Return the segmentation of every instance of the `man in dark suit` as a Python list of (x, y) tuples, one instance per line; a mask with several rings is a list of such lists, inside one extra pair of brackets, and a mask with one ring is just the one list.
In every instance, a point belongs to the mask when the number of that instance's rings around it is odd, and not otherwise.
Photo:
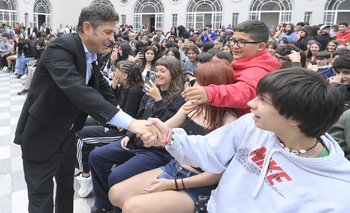
[(73, 179), (76, 143), (74, 143), (75, 133), (83, 127), (88, 113), (101, 124), (107, 124), (125, 129), (141, 134), (150, 128), (156, 135), (157, 129), (145, 126), (146, 121), (135, 120), (125, 113), (114, 106), (116, 100), (108, 83), (99, 71), (96, 54), (101, 53), (114, 42), (114, 35), (116, 28), (116, 23), (119, 18), (113, 9), (103, 4), (94, 4), (82, 9), (78, 24), (78, 32), (75, 36), (71, 34), (55, 40), (48, 47), (38, 63), (31, 87), (17, 125), (14, 142), (21, 145), (25, 179), (27, 184), (29, 203), (28, 212), (33, 213), (48, 213), (53, 212), (53, 176), (56, 181), (55, 213), (68, 213), (73, 212)]
[(33, 22), (30, 22), (30, 26), (31, 27), (27, 28), (27, 34), (28, 36), (33, 34), (34, 33), (37, 38), (38, 36), (38, 31), (37, 27), (34, 26)]

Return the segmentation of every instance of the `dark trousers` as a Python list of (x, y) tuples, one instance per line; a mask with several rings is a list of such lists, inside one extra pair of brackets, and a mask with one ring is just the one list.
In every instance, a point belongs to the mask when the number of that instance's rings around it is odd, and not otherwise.
[[(165, 150), (161, 149), (154, 150), (135, 147), (131, 140), (129, 143), (129, 151), (124, 150), (121, 148), (120, 141), (94, 149), (90, 154), (89, 161), (92, 176), (93, 188), (95, 196), (95, 206), (101, 208), (108, 209), (112, 209), (113, 207), (108, 198), (108, 194), (109, 188), (115, 184), (135, 175), (164, 165), (171, 160), (171, 157)], [(120, 209), (115, 209), (115, 212), (120, 212)], [(111, 167), (117, 165), (113, 168)]]
[(54, 188), (53, 177), (55, 177), (56, 184), (55, 211), (57, 213), (73, 213), (73, 202), (74, 190), (73, 186), (74, 164), (76, 147), (75, 140), (75, 132), (71, 130), (62, 142), (60, 149), (55, 152), (50, 158), (42, 162), (32, 162), (27, 160), (23, 160), (23, 164), (25, 179), (27, 184), (29, 204), (28, 209), (28, 213), (48, 213), (53, 212), (54, 207), (53, 200), (53, 190)]

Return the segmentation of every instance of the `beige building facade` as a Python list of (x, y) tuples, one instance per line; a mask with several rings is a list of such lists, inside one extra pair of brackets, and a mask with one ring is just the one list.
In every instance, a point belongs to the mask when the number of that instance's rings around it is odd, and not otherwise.
[(270, 27), (282, 22), (289, 22), (296, 23), (301, 21), (305, 21), (311, 24), (328, 24), (330, 25), (341, 22), (350, 22), (350, 0), (0, 0), (0, 21), (7, 22), (12, 26), (16, 23), (24, 23), (27, 27), (31, 21), (38, 27), (45, 21), (54, 31), (58, 28), (60, 24), (74, 26), (76, 25), (81, 8), (85, 7), (92, 3), (104, 3), (108, 4), (116, 10), (120, 16), (120, 24), (124, 24), (133, 25), (137, 31), (144, 25), (152, 29), (160, 28), (167, 32), (173, 26), (181, 25), (198, 30), (208, 23), (212, 24), (214, 29), (218, 29), (222, 26), (226, 26), (230, 24), (234, 26), (238, 23), (248, 19), (258, 19), (266, 22)]

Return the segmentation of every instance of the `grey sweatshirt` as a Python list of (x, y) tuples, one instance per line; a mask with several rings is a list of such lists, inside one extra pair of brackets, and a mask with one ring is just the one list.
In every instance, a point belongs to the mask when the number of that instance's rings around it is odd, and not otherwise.
[(252, 118), (252, 114), (247, 114), (236, 121), (222, 127), (205, 136), (187, 136), (183, 129), (174, 129), (174, 142), (166, 149), (182, 164), (187, 164), (201, 168), (206, 171), (216, 173), (224, 173), (216, 190), (213, 191), (208, 204), (208, 211), (215, 213), (244, 212), (305, 212), (309, 213), (316, 212), (350, 212), (349, 194), (350, 190), (350, 162), (344, 157), (344, 153), (337, 143), (327, 134), (320, 137), (330, 153), (328, 157), (314, 158), (307, 158), (298, 156), (283, 149), (274, 133), (257, 128)]

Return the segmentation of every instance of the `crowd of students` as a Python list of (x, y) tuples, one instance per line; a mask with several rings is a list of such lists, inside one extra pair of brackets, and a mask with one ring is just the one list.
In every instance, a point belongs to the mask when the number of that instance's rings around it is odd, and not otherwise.
[[(311, 36), (311, 27), (299, 22), (295, 28), (291, 23), (282, 24), (273, 33), (263, 21), (247, 20), (232, 28), (223, 29), (217, 33), (213, 32), (209, 23), (200, 33), (189, 32), (182, 26), (174, 27), (166, 34), (156, 28), (154, 35), (145, 27), (138, 33), (133, 32), (132, 26), (123, 27), (115, 36), (115, 42), (97, 57), (101, 73), (109, 83), (117, 101), (113, 104), (134, 118), (148, 120), (148, 125), (156, 128), (161, 137), (157, 137), (149, 132), (140, 135), (108, 124), (104, 125), (89, 117), (83, 129), (76, 133), (78, 172), (75, 177), (80, 185), (79, 196), (86, 197), (93, 191), (95, 200), (91, 213), (108, 212), (217, 212), (268, 211), (281, 212), (296, 211), (319, 212), (326, 211), (343, 212), (350, 208), (346, 194), (350, 184), (350, 164), (343, 154), (350, 155), (349, 113), (343, 109), (350, 104), (350, 56), (348, 46), (350, 31), (345, 23), (339, 23), (339, 33), (327, 41), (330, 26), (320, 25), (318, 34)], [(25, 62), (19, 62), (19, 67), (30, 66)], [(328, 129), (339, 144), (327, 133)]]
[[(308, 34), (307, 26), (302, 27), (296, 34), (294, 40), (287, 38), (289, 28), (274, 40), (271, 32), (263, 22), (255, 21), (246, 21), (235, 27), (233, 32), (229, 31), (216, 34), (211, 31), (210, 25), (199, 34), (193, 34), (185, 33), (185, 37), (179, 37), (174, 27), (169, 33), (163, 34), (158, 29), (156, 35), (146, 36), (144, 31), (138, 35), (132, 32), (130, 27), (126, 28), (117, 35), (116, 42), (106, 60), (107, 65), (103, 71), (107, 78), (113, 76), (121, 79), (113, 73), (125, 73), (119, 64), (130, 63), (134, 64), (142, 74), (143, 80), (147, 80), (146, 76), (149, 71), (155, 71), (156, 80), (149, 84), (145, 82), (146, 88), (144, 97), (152, 97), (156, 104), (163, 101), (161, 97), (149, 92), (153, 89), (160, 90), (163, 78), (162, 73), (161, 61), (171, 59), (173, 65), (179, 63), (184, 85), (189, 85), (197, 78), (197, 83), (192, 87), (187, 87), (182, 91), (183, 98), (188, 102), (182, 108), (179, 104), (175, 111), (179, 112), (171, 119), (167, 123), (171, 128), (180, 127), (184, 119), (192, 121), (191, 125), (182, 126), (189, 135), (205, 135), (227, 122), (217, 120), (223, 113), (213, 114), (212, 109), (223, 110), (234, 109), (233, 120), (249, 112), (251, 108), (247, 103), (256, 97), (256, 87), (260, 79), (270, 72), (282, 68), (301, 67), (316, 71), (320, 76), (331, 81), (331, 85), (341, 89), (341, 79), (333, 80), (338, 73), (340, 60), (334, 60), (340, 56), (343, 63), (349, 51), (348, 47), (333, 39), (328, 42), (324, 51), (320, 51), (323, 47), (314, 38), (308, 37), (304, 48), (299, 40), (305, 37), (299, 35)], [(157, 160), (153, 155), (151, 163), (143, 159), (143, 164), (130, 166), (122, 156), (128, 155), (128, 159), (141, 154), (154, 152), (154, 148), (144, 148), (143, 143), (135, 142), (134, 136), (130, 139), (127, 135), (126, 138), (120, 138), (101, 148), (91, 149), (86, 153), (90, 158), (85, 157), (93, 169), (91, 173), (85, 172), (76, 176), (82, 186), (78, 193), (82, 198), (88, 196), (93, 189), (95, 197), (95, 205), (91, 211), (96, 212), (103, 212), (111, 210), (114, 205), (114, 212), (139, 212), (163, 212), (172, 208), (176, 212), (192, 212), (200, 206), (200, 196), (207, 196), (211, 194), (207, 190), (211, 191), (218, 182), (222, 174), (218, 175), (205, 172), (200, 168), (180, 165), (176, 160)], [(219, 79), (230, 62), (233, 81), (226, 82), (229, 78)], [(142, 113), (145, 107), (141, 103), (137, 118), (157, 117), (164, 121), (171, 116), (164, 119), (159, 115), (155, 114), (142, 117)], [(94, 141), (98, 139), (104, 145), (101, 135), (89, 135), (88, 140)], [(341, 142), (342, 148), (349, 154), (347, 143)], [(158, 204), (163, 197), (171, 197), (173, 202), (167, 202), (168, 198)], [(192, 181), (193, 175), (197, 178), (198, 173), (203, 179)], [(328, 26), (321, 26), (320, 36)], [(196, 125), (201, 126), (205, 131), (197, 131)], [(79, 141), (86, 141), (78, 133)], [(329, 151), (326, 145), (322, 142), (324, 149)], [(330, 126), (335, 121), (327, 121)], [(211, 67), (211, 70), (205, 69), (204, 66)], [(78, 160), (82, 154), (78, 152)], [(178, 194), (178, 190), (186, 192)], [(176, 119), (183, 120), (174, 123)], [(179, 204), (184, 209), (179, 210)], [(216, 119), (210, 118), (214, 114)], [(161, 165), (165, 167), (155, 168)], [(141, 173), (146, 170), (151, 171)], [(152, 200), (157, 203), (152, 204)], [(312, 65), (313, 61), (317, 64)]]

